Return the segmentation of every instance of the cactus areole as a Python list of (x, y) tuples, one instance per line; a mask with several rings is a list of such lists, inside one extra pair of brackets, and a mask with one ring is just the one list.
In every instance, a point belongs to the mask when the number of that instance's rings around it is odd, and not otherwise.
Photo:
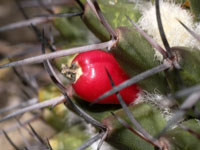
[[(125, 73), (119, 65), (115, 58), (110, 53), (100, 50), (91, 50), (93, 51), (84, 52), (77, 55), (73, 60), (70, 67), (68, 67), (65, 65), (62, 66), (62, 73), (73, 82), (72, 86), (77, 95), (86, 101), (91, 102), (92, 102), (105, 92), (112, 89), (112, 86), (108, 76), (106, 72), (106, 68), (109, 73), (115, 85), (117, 85), (123, 82), (128, 79), (129, 79), (128, 75)], [(139, 92), (140, 92), (139, 87), (135, 84), (134, 84), (120, 91), (120, 93), (124, 101), (128, 104), (132, 103), (137, 97)], [(98, 102), (100, 104), (119, 104), (119, 102), (115, 94), (112, 95)]]

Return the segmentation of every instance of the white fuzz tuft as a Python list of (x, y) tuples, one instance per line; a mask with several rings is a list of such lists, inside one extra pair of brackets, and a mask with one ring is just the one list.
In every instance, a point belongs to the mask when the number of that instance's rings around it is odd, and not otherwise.
[[(160, 9), (162, 22), (167, 39), (171, 47), (176, 46), (185, 46), (193, 48), (200, 48), (200, 46), (199, 42), (186, 31), (183, 27), (177, 20), (177, 19), (181, 21), (192, 30), (196, 32), (196, 33), (200, 33), (200, 24), (194, 24), (192, 14), (188, 11), (184, 9), (181, 8), (181, 6), (172, 2), (166, 2), (160, 1)], [(161, 39), (160, 36), (157, 24), (155, 9), (155, 5), (150, 4), (149, 8), (147, 8), (143, 9), (143, 14), (138, 23), (140, 27), (148, 33), (156, 41), (163, 47), (163, 44)], [(156, 51), (155, 57), (160, 60), (162, 60), (162, 57), (160, 53)]]
[(139, 96), (134, 103), (135, 104), (142, 103), (146, 103), (150, 104), (154, 106), (162, 112), (162, 114), (167, 121), (170, 120), (174, 112), (172, 112), (170, 108), (175, 105), (174, 104), (173, 101), (172, 101), (168, 99), (162, 95), (157, 91), (153, 92), (155, 93), (150, 93), (146, 91), (143, 91)]

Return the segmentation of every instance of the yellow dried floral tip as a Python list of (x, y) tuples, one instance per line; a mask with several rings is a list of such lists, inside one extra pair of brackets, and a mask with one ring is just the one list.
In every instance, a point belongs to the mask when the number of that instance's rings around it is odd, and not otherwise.
[(190, 4), (189, 0), (186, 0), (182, 5), (183, 8), (190, 8)]

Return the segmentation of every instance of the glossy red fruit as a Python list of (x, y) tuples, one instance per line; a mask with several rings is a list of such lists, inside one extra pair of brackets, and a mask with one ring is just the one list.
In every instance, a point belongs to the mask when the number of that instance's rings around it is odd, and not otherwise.
[[(109, 79), (105, 69), (106, 68), (111, 76), (113, 81), (116, 86), (129, 78), (119, 65), (115, 58), (110, 53), (102, 51), (103, 50), (92, 50), (94, 51), (83, 52), (78, 55), (73, 59), (72, 64), (74, 64), (79, 65), (77, 66), (81, 68), (81, 74), (72, 85), (77, 95), (81, 97), (83, 99), (89, 102), (92, 102), (101, 95), (106, 92), (112, 88), (112, 86)], [(120, 91), (120, 93), (124, 101), (128, 104), (132, 103), (137, 97), (137, 96), (139, 92), (139, 87), (135, 84), (134, 84)], [(98, 103), (105, 104), (119, 104), (119, 102), (115, 94), (114, 94), (110, 96), (98, 102)]]

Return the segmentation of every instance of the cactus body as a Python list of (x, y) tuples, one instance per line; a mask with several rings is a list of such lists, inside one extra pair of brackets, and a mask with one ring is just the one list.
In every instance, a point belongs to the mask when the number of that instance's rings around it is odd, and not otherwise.
[[(182, 109), (182, 104), (186, 102), (182, 98), (172, 101), (174, 108), (163, 98), (169, 94), (173, 95), (178, 91), (200, 83), (200, 51), (198, 45), (193, 46), (181, 43), (178, 45), (168, 42), (173, 55), (167, 59), (172, 64), (176, 60), (180, 67), (173, 65), (164, 72), (160, 72), (137, 83), (144, 91), (140, 96), (136, 102), (128, 106), (131, 115), (138, 121), (142, 128), (150, 134), (155, 139), (165, 127), (170, 119), (166, 117), (166, 113), (173, 116), (173, 112), (176, 112), (180, 108), (184, 115), (176, 120), (173, 123), (160, 138), (156, 139), (157, 144), (162, 145), (164, 150), (196, 150), (200, 149), (199, 134), (200, 136), (200, 125), (199, 121), (200, 101), (188, 110)], [(139, 1), (139, 8), (137, 3), (126, 0), (97, 0), (102, 12), (108, 23), (116, 35), (111, 35), (114, 33), (108, 33), (109, 29), (102, 25), (97, 16), (91, 8), (91, 6), (85, 2), (83, 15), (72, 19), (62, 18), (53, 19), (53, 24), (62, 36), (56, 37), (56, 43), (61, 47), (71, 47), (84, 45), (98, 41), (108, 41), (111, 37), (116, 42), (111, 48), (109, 52), (116, 58), (120, 65), (128, 75), (132, 77), (160, 65), (165, 61), (163, 57), (160, 59), (157, 58), (157, 52), (153, 46), (136, 30), (125, 16), (128, 16), (135, 22), (142, 26), (142, 16), (147, 4), (147, 0)], [(97, 122), (103, 126), (100, 130), (101, 132), (109, 131), (105, 140), (114, 148), (121, 150), (151, 150), (156, 149), (153, 142), (147, 142), (149, 139), (142, 134), (139, 136), (130, 131), (128, 127), (121, 124), (111, 113), (127, 122), (130, 127), (135, 130), (136, 128), (132, 123), (124, 108), (122, 109), (120, 105), (103, 105), (105, 104), (91, 106), (88, 102), (84, 101), (75, 95), (69, 95), (72, 102), (82, 110), (93, 118)], [(85, 133), (85, 126), (81, 119), (76, 116), (70, 115), (70, 110), (77, 113), (82, 117), (84, 113), (80, 114), (71, 107), (69, 111), (64, 104), (59, 104), (52, 109), (44, 108), (42, 118), (59, 133), (50, 139), (50, 143), (55, 150), (73, 150), (82, 145), (85, 141), (89, 139), (91, 135)], [(183, 10), (187, 2), (187, 11), (193, 14), (194, 18), (192, 18), (190, 23), (194, 26), (198, 26), (199, 22), (200, 6), (198, 0), (175, 0), (174, 6), (180, 6), (178, 11)], [(41, 102), (59, 96), (63, 94), (53, 85), (39, 89), (38, 98)], [(61, 70), (60, 66), (64, 63), (69, 65), (75, 55), (61, 58), (54, 61), (58, 70)], [(74, 5), (67, 7), (59, 8), (54, 12), (59, 13), (75, 11), (81, 11)], [(157, 99), (152, 98), (156, 90), (163, 96), (157, 95)], [(92, 31), (96, 38), (89, 40)], [(69, 85), (67, 85), (65, 90), (70, 90)], [(148, 33), (147, 29), (143, 27), (146, 33)], [(149, 95), (144, 97), (146, 91)], [(167, 27), (163, 28), (168, 33)], [(152, 6), (156, 1), (152, 0)], [(198, 27), (193, 28), (196, 32)], [(57, 80), (56, 84), (61, 87)], [(156, 39), (152, 33), (151, 37)], [(162, 100), (158, 102), (160, 96)], [(67, 79), (66, 84), (70, 83)], [(173, 3), (167, 3), (168, 6)], [(175, 37), (179, 35), (171, 35)], [(63, 85), (61, 89), (65, 89)], [(89, 146), (88, 150), (92, 149)], [(164, 4), (166, 1), (162, 1)], [(147, 99), (151, 99), (149, 102)], [(98, 133), (97, 129), (95, 132)], [(64, 92), (69, 93), (69, 91)]]

